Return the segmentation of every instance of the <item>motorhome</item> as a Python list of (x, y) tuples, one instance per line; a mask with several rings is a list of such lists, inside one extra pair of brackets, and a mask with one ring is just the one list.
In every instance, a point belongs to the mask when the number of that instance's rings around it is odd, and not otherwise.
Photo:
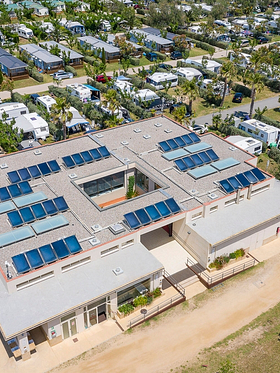
[(49, 128), (48, 124), (38, 113), (34, 112), (33, 113), (25, 114), (20, 116), (15, 119), (15, 123), (14, 127), (17, 127), (18, 129), (23, 131), (25, 138), (29, 139), (40, 140), (38, 139), (46, 140), (46, 139), (49, 135)]
[(52, 105), (56, 104), (56, 100), (50, 96), (48, 95), (44, 95), (46, 96), (41, 96), (37, 98), (37, 105), (46, 109), (48, 113), (50, 113)]
[(10, 102), (6, 103), (0, 104), (0, 119), (4, 120), (6, 117), (6, 120), (11, 120), (11, 119), (19, 117), (21, 115), (30, 113), (27, 107), (27, 106), (22, 103), (16, 102)]
[(19, 37), (22, 37), (28, 39), (33, 37), (34, 35), (33, 36), (33, 31), (29, 28), (28, 28), (24, 25), (20, 25), (20, 27), (18, 29), (18, 33)]
[(115, 90), (119, 93), (127, 94), (131, 94), (133, 92), (134, 88), (133, 84), (127, 81), (117, 80), (114, 82), (113, 89)]
[(178, 84), (178, 76), (174, 74), (170, 73), (153, 73), (155, 74), (148, 76), (145, 81), (155, 87), (156, 90), (160, 90), (165, 88), (167, 86), (172, 87), (176, 87)]

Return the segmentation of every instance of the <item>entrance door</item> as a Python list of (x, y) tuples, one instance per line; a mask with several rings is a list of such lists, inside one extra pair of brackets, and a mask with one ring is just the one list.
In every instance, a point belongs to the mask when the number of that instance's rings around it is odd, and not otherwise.
[(76, 317), (74, 317), (62, 323), (63, 337), (65, 339), (66, 339), (75, 335), (77, 332)]
[(107, 303), (103, 304), (97, 307), (98, 313), (98, 323), (102, 323), (101, 322), (106, 320), (107, 319), (106, 310), (106, 304)]

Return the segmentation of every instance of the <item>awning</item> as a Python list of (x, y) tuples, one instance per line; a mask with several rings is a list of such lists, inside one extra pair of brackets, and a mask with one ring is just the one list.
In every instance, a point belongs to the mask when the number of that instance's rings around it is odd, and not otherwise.
[(100, 90), (92, 86), (87, 84), (83, 84), (83, 85), (93, 91), (100, 91)]

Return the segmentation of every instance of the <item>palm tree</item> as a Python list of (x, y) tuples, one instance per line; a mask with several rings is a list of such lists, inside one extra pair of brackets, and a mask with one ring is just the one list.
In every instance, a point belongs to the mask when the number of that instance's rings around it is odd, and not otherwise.
[(264, 114), (268, 109), (266, 105), (263, 109), (261, 109), (258, 107), (255, 111), (255, 118), (258, 120), (262, 120), (262, 118)]
[(260, 73), (251, 71), (252, 70), (246, 70), (243, 79), (243, 81), (245, 85), (250, 84), (251, 86), (251, 101), (250, 106), (249, 117), (252, 118), (253, 110), (256, 97), (256, 93), (261, 91), (263, 89), (264, 85), (263, 81), (263, 77)]
[(190, 81), (186, 80), (182, 86), (183, 93), (188, 97), (189, 101), (189, 111), (191, 115), (192, 113), (192, 106), (193, 102), (199, 95), (199, 88), (197, 85), (196, 79), (194, 78)]
[(65, 141), (66, 137), (66, 133), (67, 129), (66, 124), (68, 122), (72, 119), (73, 115), (71, 111), (69, 110), (70, 108), (70, 103), (68, 103), (66, 97), (60, 97), (56, 98), (56, 104), (53, 105), (51, 109), (51, 113), (53, 118), (57, 123), (61, 123), (62, 124), (63, 132), (63, 138)]
[(228, 61), (222, 65), (220, 73), (221, 73), (221, 77), (224, 78), (224, 85), (222, 98), (220, 106), (222, 107), (224, 103), (226, 93), (227, 89), (228, 81), (230, 81), (235, 75), (237, 71), (236, 66), (232, 61)]
[(118, 99), (117, 93), (114, 89), (110, 89), (107, 91), (108, 92), (103, 94), (103, 98), (104, 98), (102, 102), (105, 106), (107, 108), (112, 112), (111, 117), (111, 118), (106, 121), (105, 120), (105, 125), (116, 126), (122, 122), (122, 118), (120, 121), (119, 118), (119, 110), (121, 106), (121, 105)]

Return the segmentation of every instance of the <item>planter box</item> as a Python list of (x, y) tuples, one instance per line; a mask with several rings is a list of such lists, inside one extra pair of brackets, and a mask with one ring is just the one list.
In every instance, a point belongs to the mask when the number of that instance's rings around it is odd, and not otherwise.
[(208, 267), (206, 268), (208, 272), (213, 273), (211, 272), (219, 271), (224, 269), (230, 264), (232, 264), (238, 262), (242, 260), (247, 256), (245, 255), (243, 256), (238, 258), (230, 259), (228, 263), (226, 263), (223, 267), (219, 269), (213, 268), (208, 268)]

